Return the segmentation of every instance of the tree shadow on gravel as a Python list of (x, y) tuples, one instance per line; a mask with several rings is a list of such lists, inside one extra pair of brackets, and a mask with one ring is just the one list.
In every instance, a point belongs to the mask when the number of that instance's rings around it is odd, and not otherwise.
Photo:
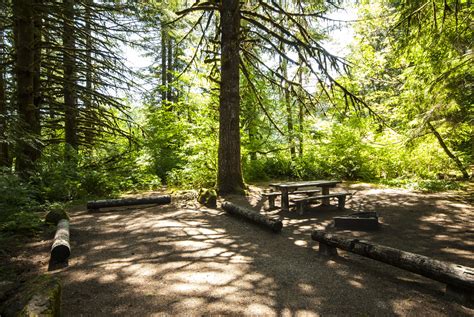
[[(468, 315), (473, 312), (444, 298), (441, 284), (358, 256), (343, 253), (337, 258), (327, 258), (319, 255), (309, 236), (311, 231), (328, 225), (333, 216), (345, 212), (316, 207), (300, 217), (291, 212), (285, 213), (271, 212), (284, 220), (283, 233), (275, 234), (218, 210), (188, 209), (171, 205), (145, 207), (92, 214), (83, 211), (75, 212), (72, 217), (71, 232), (72, 255), (69, 267), (59, 272), (63, 280), (63, 315), (149, 315), (162, 313), (188, 315), (230, 314), (277, 315), (315, 314), (330, 315), (366, 314), (371, 315)], [(386, 234), (383, 229), (375, 233), (352, 233), (371, 238)], [(383, 212), (384, 221), (394, 216), (388, 210)], [(247, 207), (256, 206), (255, 201), (247, 201)], [(424, 218), (417, 217), (415, 221), (421, 226)], [(452, 258), (453, 253), (445, 253)], [(237, 199), (236, 203), (245, 203)]]

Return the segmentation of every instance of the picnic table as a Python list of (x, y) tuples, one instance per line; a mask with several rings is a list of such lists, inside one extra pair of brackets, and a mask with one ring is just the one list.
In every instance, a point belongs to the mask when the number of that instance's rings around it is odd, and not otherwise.
[[(329, 189), (334, 187), (342, 181), (334, 180), (316, 180), (314, 181), (301, 181), (293, 182), (275, 183), (269, 184), (269, 186), (281, 192), (281, 208), (284, 212), (289, 210), (289, 194), (301, 188), (310, 187), (320, 187), (322, 191), (322, 195), (329, 195)], [(329, 198), (322, 198), (322, 205), (329, 205)]]

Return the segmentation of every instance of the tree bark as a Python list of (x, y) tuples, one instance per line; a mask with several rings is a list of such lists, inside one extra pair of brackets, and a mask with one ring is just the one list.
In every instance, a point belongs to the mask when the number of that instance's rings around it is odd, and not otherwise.
[(428, 120), (427, 125), (430, 130), (436, 138), (443, 149), (448, 156), (449, 157), (453, 160), (458, 168), (461, 172), (463, 176), (464, 179), (468, 179), (469, 175), (466, 169), (463, 165), (461, 161), (453, 154), (447, 146), (443, 139), (439, 133), (429, 121)]
[[(34, 3), (35, 8), (33, 21), (34, 25), (34, 68), (33, 89), (33, 93), (35, 113), (35, 120), (34, 133), (39, 136), (41, 135), (41, 116), (40, 112), (42, 100), (41, 77), (42, 44), (42, 15), (41, 8), (42, 0), (35, 0)], [(39, 158), (40, 150), (38, 150), (35, 160)]]
[(0, 167), (10, 167), (9, 153), (9, 149), (7, 137), (6, 133), (7, 129), (7, 99), (6, 95), (5, 74), (6, 70), (3, 65), (6, 64), (6, 53), (4, 49), (5, 45), (3, 24), (0, 28)]
[(35, 107), (34, 81), (35, 75), (35, 54), (34, 45), (35, 35), (34, 12), (31, 1), (25, 0), (13, 0), (14, 35), (16, 59), (15, 68), (17, 87), (16, 91), (17, 95), (18, 112), (22, 131), (22, 136), (18, 143), (18, 150), (16, 164), (16, 168), (22, 178), (27, 178), (33, 170), (34, 162), (38, 159), (40, 154), (38, 144), (39, 135), (37, 133), (39, 124), (38, 120), (37, 111)]
[[(78, 115), (76, 89), (75, 57), (74, 20), (75, 19), (74, 4), (74, 0), (63, 0), (63, 45), (64, 47), (63, 56), (64, 88), (63, 86), (65, 115), (65, 137), (66, 147), (70, 147), (77, 152), (78, 146), (77, 121)], [(70, 159), (68, 153), (70, 149), (66, 149), (66, 159)]]
[(167, 91), (166, 89), (167, 95), (167, 100), (171, 102), (173, 101), (173, 90), (172, 86), (173, 76), (173, 65), (174, 67), (173, 60), (173, 48), (172, 39), (170, 35), (168, 33), (167, 40), (167, 68), (166, 72), (167, 80)]
[(159, 196), (143, 198), (136, 199), (130, 198), (132, 199), (113, 199), (105, 200), (89, 201), (87, 204), (87, 210), (92, 211), (97, 210), (101, 208), (116, 207), (136, 205), (147, 204), (167, 204), (171, 202), (171, 197), (168, 195), (162, 195), (164, 196)]
[(236, 215), (244, 217), (249, 220), (260, 225), (268, 228), (277, 233), (281, 231), (283, 226), (281, 220), (271, 219), (253, 210), (242, 207), (226, 201), (227, 202), (223, 202), (222, 207), (226, 212)]
[(323, 231), (314, 231), (311, 236), (313, 240), (317, 241), (331, 247), (338, 248), (389, 264), (406, 270), (468, 291), (474, 291), (474, 269), (447, 262), (440, 261), (424, 256), (380, 245), (357, 239), (349, 239), (334, 234), (326, 233)]
[(244, 187), (241, 164), (240, 133), (240, 120), (239, 60), (240, 56), (239, 51), (239, 39), (240, 23), (239, 0), (228, 0), (221, 3), (221, 71), (220, 94), (219, 121), (218, 171), (217, 185), (219, 194), (237, 193), (242, 194)]

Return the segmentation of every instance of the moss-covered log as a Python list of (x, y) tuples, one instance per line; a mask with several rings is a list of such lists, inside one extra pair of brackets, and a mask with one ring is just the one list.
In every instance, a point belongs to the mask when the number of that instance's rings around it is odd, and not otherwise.
[(454, 289), (467, 295), (466, 298), (472, 300), (474, 293), (474, 269), (452, 263), (436, 260), (426, 256), (408, 252), (358, 239), (347, 238), (321, 231), (314, 231), (312, 234), (312, 239), (324, 245), (324, 248), (338, 248), (389, 264), (397, 267), (429, 278), (447, 284), (450, 289)]
[(60, 316), (61, 296), (61, 286), (58, 278), (50, 275), (40, 275), (26, 282), (16, 291), (14, 295), (5, 300), (5, 302), (0, 304), (0, 316)]
[(281, 220), (271, 219), (253, 210), (240, 206), (234, 204), (230, 202), (223, 202), (222, 207), (225, 211), (231, 214), (240, 216), (245, 218), (260, 225), (268, 228), (275, 232), (280, 232), (283, 226)]
[(171, 197), (168, 195), (161, 195), (163, 196), (158, 196), (143, 198), (116, 199), (102, 200), (90, 201), (87, 203), (87, 207), (88, 211), (96, 211), (100, 209), (100, 208), (117, 207), (136, 205), (151, 204), (167, 204), (171, 202)]
[(57, 227), (56, 233), (54, 239), (51, 250), (51, 260), (57, 263), (66, 261), (70, 255), (69, 231), (69, 220), (63, 219), (58, 222)]
[(45, 217), (45, 222), (55, 225), (57, 225), (59, 221), (63, 219), (68, 220), (69, 220), (69, 217), (66, 211), (62, 209), (56, 209), (48, 212)]

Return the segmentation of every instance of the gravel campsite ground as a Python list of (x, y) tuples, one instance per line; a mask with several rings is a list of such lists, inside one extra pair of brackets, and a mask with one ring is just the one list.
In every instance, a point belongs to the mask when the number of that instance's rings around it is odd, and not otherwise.
[[(467, 266), (474, 267), (474, 213), (472, 192), (428, 194), (399, 189), (384, 189), (365, 184), (344, 184), (340, 187), (357, 193), (346, 203), (346, 210), (342, 211), (334, 207), (315, 207), (300, 215), (295, 212), (267, 211), (260, 195), (265, 186), (251, 186), (248, 197), (227, 197), (229, 201), (257, 209), (271, 217), (281, 217), (284, 225), (282, 233), (276, 234), (229, 215), (219, 208), (214, 209), (197, 205), (194, 193), (188, 192), (173, 196), (173, 204), (161, 206), (146, 205), (104, 210), (99, 213), (88, 213), (83, 205), (70, 210), (72, 255), (67, 266), (49, 271), (62, 279), (62, 311), (64, 316), (99, 316), (122, 315), (138, 316), (161, 315), (205, 315), (218, 314), (235, 315), (328, 316), (374, 315), (423, 316), (474, 316), (474, 309), (463, 306), (445, 297), (443, 284), (367, 258), (341, 251), (338, 257), (327, 257), (317, 254), (318, 245), (310, 240), (311, 230), (322, 229), (350, 237), (358, 237), (396, 248)], [(358, 211), (376, 211), (380, 217), (381, 229), (371, 232), (336, 230), (332, 224), (332, 217)], [(27, 252), (18, 254), (14, 261), (30, 262), (40, 272), (47, 271), (49, 239), (29, 244)]]

